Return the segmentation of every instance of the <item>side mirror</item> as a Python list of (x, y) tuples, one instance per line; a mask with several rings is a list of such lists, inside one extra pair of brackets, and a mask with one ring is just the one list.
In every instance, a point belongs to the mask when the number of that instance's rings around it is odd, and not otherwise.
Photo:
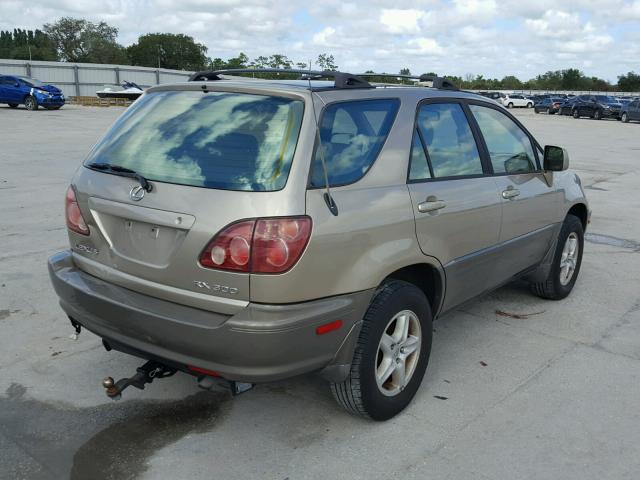
[(569, 165), (569, 157), (568, 153), (564, 148), (556, 146), (547, 145), (544, 149), (543, 169), (546, 171), (563, 171), (568, 169)]

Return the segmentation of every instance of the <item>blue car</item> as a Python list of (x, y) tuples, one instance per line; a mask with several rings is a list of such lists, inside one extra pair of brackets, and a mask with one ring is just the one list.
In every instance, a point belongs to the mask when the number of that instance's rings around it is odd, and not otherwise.
[(45, 84), (39, 80), (23, 76), (18, 76), (0, 75), (0, 104), (4, 103), (8, 104), (11, 108), (16, 108), (23, 103), (28, 110), (37, 110), (39, 106), (48, 109), (60, 109), (65, 103), (65, 99), (62, 91), (58, 88), (52, 85)]

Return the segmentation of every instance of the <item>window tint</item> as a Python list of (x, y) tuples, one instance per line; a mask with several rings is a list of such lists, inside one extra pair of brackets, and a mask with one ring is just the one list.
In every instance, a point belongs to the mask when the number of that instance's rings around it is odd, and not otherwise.
[(431, 178), (431, 175), (427, 159), (423, 145), (417, 130), (414, 132), (411, 152), (410, 163), (409, 180), (422, 180)]
[(93, 150), (85, 163), (101, 162), (119, 165), (136, 171), (150, 180), (227, 190), (270, 191), (282, 189), (286, 182), (297, 142), (303, 111), (303, 102), (282, 97), (221, 92), (165, 91), (143, 95), (114, 125)]
[(494, 173), (507, 173), (511, 174), (524, 173), (536, 170), (536, 162), (531, 142), (529, 138), (522, 129), (503, 113), (497, 110), (476, 105), (469, 105), (479, 125), (482, 134), (485, 140), (493, 167)]
[(353, 183), (363, 177), (377, 157), (393, 123), (399, 106), (399, 101), (394, 99), (384, 99), (382, 100), (368, 100), (336, 103), (328, 105), (323, 112), (320, 127), (321, 147), (317, 146), (312, 165), (310, 185), (314, 187), (320, 187), (325, 185), (321, 156), (323, 153), (330, 185), (336, 185)]
[(458, 104), (437, 103), (421, 106), (418, 116), (418, 127), (425, 142), (434, 177), (436, 178), (479, 174), (483, 173), (481, 162), (475, 141), (462, 107)]
[(0, 77), (0, 84), (10, 85), (14, 85), (16, 81), (16, 80), (10, 77)]

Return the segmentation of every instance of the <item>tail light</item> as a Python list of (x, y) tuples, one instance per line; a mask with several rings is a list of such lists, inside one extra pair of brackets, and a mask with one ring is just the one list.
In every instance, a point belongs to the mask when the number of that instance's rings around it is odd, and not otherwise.
[(312, 224), (310, 217), (285, 217), (281, 218), (253, 219), (232, 224), (222, 230), (214, 237), (201, 254), (199, 261), (202, 266), (209, 268), (255, 273), (281, 273), (290, 269), (299, 259), (310, 237)]
[(84, 235), (89, 235), (89, 229), (83, 217), (76, 199), (75, 191), (70, 185), (66, 193), (65, 202), (65, 211), (67, 228), (75, 232)]

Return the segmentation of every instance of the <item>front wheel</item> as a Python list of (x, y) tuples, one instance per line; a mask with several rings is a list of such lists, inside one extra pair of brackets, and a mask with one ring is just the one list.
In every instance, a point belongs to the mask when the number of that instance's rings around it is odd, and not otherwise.
[(531, 284), (532, 291), (536, 295), (543, 298), (557, 300), (562, 299), (569, 295), (573, 288), (580, 270), (584, 243), (584, 230), (581, 220), (570, 213), (565, 219), (559, 235), (552, 265), (548, 275), (544, 281)]
[(335, 399), (341, 406), (351, 413), (380, 421), (389, 419), (403, 410), (411, 401), (420, 385), (426, 369), (430, 355), (432, 339), (432, 316), (429, 304), (423, 292), (412, 284), (402, 281), (394, 280), (382, 285), (373, 298), (365, 315), (348, 377), (344, 382), (330, 384)]
[(579, 113), (577, 109), (575, 109), (574, 111), (573, 109), (572, 115), (574, 119), (579, 119), (580, 117)]
[(25, 100), (24, 104), (27, 110), (34, 111), (38, 109), (38, 104), (34, 97), (32, 96), (28, 96)]
[(602, 118), (602, 114), (600, 110), (596, 110), (593, 115), (593, 118), (596, 120), (600, 120)]
[(624, 123), (628, 123), (629, 121), (628, 115), (625, 111), (621, 116), (621, 121)]
[(512, 107), (513, 109), (514, 104), (510, 102), (509, 104), (508, 102), (507, 108), (511, 109)]
[(533, 106), (533, 104), (531, 103), (527, 103), (526, 108), (532, 108)]

